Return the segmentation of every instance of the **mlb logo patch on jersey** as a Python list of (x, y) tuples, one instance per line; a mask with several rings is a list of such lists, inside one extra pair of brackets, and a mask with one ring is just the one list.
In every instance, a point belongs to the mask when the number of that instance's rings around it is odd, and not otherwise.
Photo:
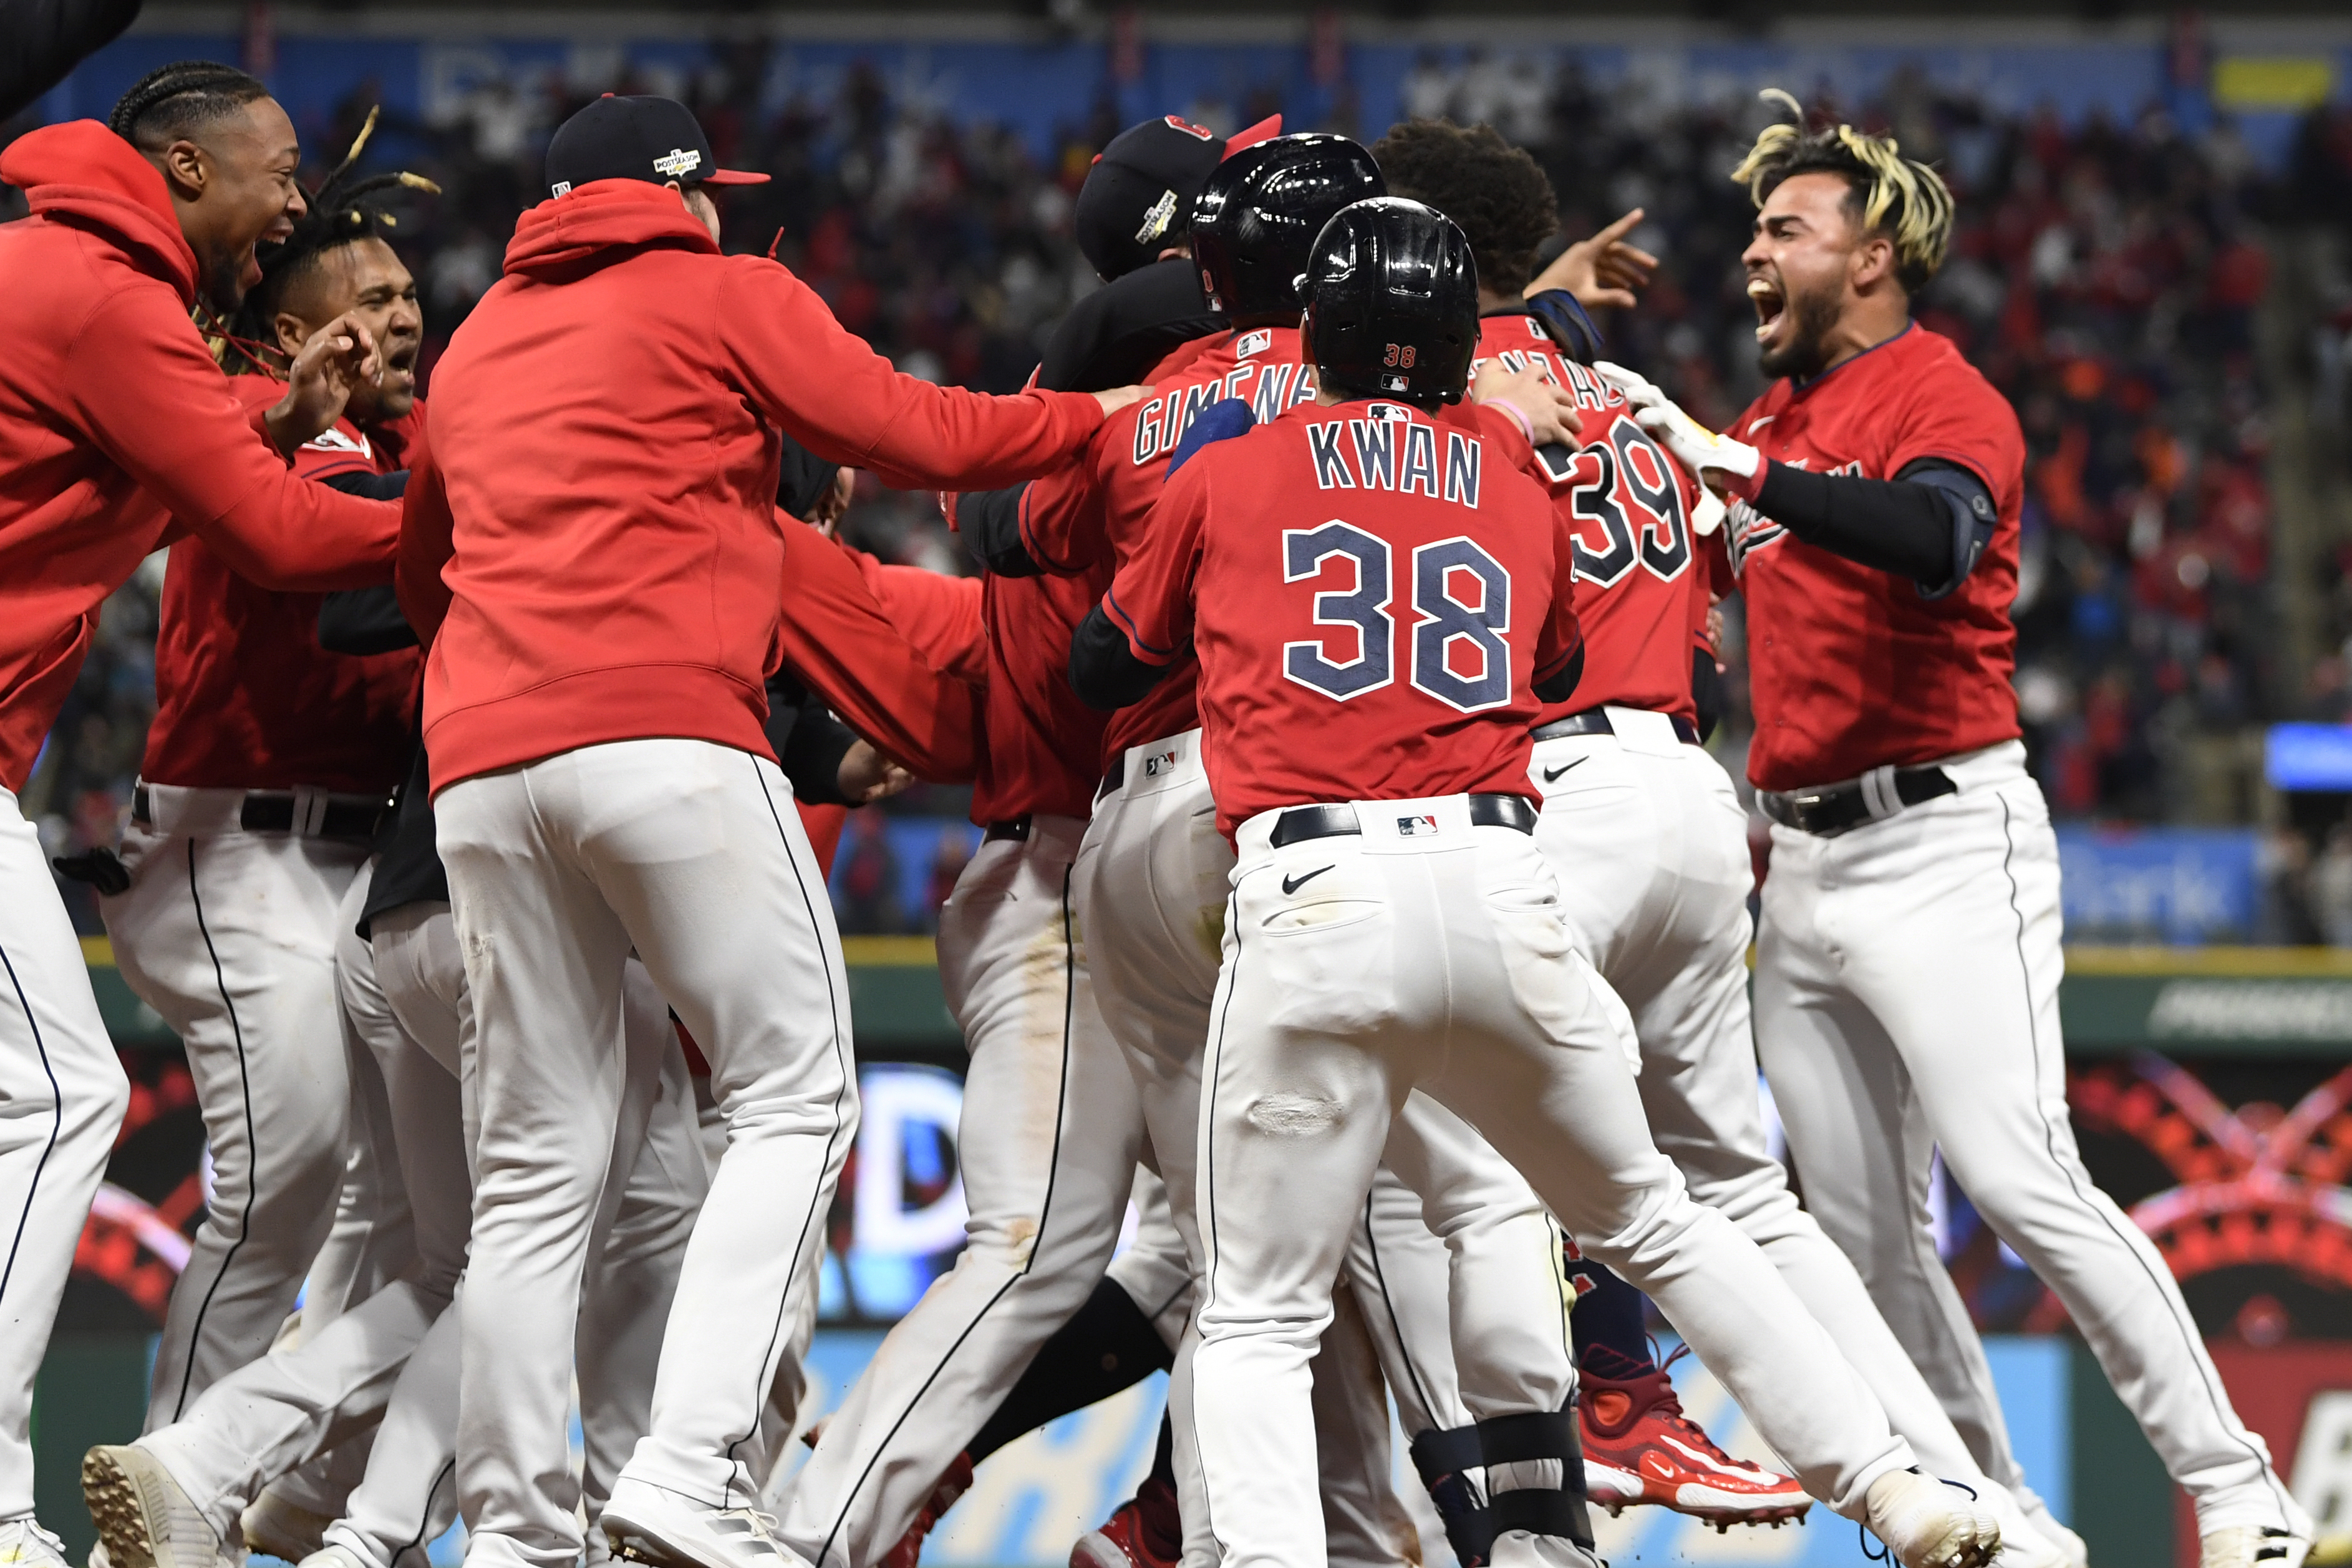
[(1161, 776), (1173, 772), (1179, 758), (1179, 752), (1174, 750), (1168, 750), (1145, 757), (1142, 771), (1147, 778)]
[(1261, 329), (1246, 333), (1238, 340), (1236, 345), (1236, 359), (1245, 359), (1266, 351), (1272, 344), (1272, 335), (1270, 331)]
[(1437, 820), (1434, 815), (1423, 815), (1403, 816), (1397, 818), (1397, 832), (1402, 837), (1412, 837), (1433, 836), (1439, 832)]

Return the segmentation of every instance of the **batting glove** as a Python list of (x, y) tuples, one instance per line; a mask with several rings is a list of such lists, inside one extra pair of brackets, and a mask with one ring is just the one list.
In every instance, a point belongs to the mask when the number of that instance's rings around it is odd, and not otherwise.
[(1706, 429), (1689, 416), (1648, 379), (1609, 362), (1598, 362), (1591, 368), (1620, 391), (1633, 409), (1635, 422), (1662, 443), (1684, 467), (1711, 486), (1752, 501), (1763, 481), (1768, 467), (1759, 449)]

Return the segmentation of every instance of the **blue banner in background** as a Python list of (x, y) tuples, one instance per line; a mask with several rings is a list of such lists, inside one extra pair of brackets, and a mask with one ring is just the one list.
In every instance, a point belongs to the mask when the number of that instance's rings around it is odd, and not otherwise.
[[(1363, 40), (1345, 43), (1338, 79), (1319, 79), (1304, 26), (1291, 40), (1146, 40), (1134, 80), (1114, 80), (1104, 43), (1082, 40), (776, 38), (766, 58), (762, 110), (772, 113), (794, 98), (830, 104), (853, 68), (871, 68), (896, 99), (933, 108), (949, 121), (985, 120), (1020, 132), (1042, 159), (1106, 101), (1122, 124), (1171, 110), (1231, 130), (1271, 108), (1283, 110), (1296, 129), (1329, 124), (1372, 135), (1415, 108), (1417, 77), (1433, 72), (1491, 77), (1491, 117), (1509, 121), (1517, 94), (1570, 63), (1595, 87), (1663, 108), (1696, 101), (1745, 102), (1762, 85), (1865, 99), (1903, 70), (2009, 114), (2047, 105), (2070, 122), (2101, 113), (2126, 123), (2166, 92), (2164, 46), (2153, 39), (1942, 43), (1931, 48), (1874, 39), (1782, 41), (1530, 42), (1510, 47)], [(307, 136), (316, 136), (347, 94), (385, 105), (387, 148), (401, 151), (403, 122), (444, 125), (507, 110), (502, 93), (528, 99), (553, 80), (587, 94), (618, 86), (684, 97), (722, 56), (755, 47), (744, 35), (580, 37), (512, 14), (486, 9), (471, 32), (457, 13), (404, 37), (394, 21), (342, 22), (330, 16), (280, 27), (269, 81)], [(147, 69), (183, 57), (237, 60), (241, 43), (234, 33), (136, 31), (94, 55), (43, 101), (47, 118), (103, 117), (120, 92)], [(2290, 110), (2239, 105), (2239, 130), (2258, 160), (2275, 168), (2286, 160), (2299, 116)], [(2339, 98), (2352, 80), (2352, 47), (2326, 36), (2291, 52), (2325, 70)]]
[(2115, 828), (2062, 826), (2056, 830), (2062, 866), (2065, 937), (2072, 942), (2157, 942), (2184, 945), (2247, 940), (2259, 910), (2258, 835), (2251, 828)]

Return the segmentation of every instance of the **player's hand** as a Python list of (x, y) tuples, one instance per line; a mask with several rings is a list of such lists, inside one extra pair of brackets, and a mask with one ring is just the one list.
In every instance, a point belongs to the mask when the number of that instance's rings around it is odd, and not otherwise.
[(1724, 655), (1725, 620), (1718, 597), (1710, 603), (1706, 620), (1706, 643), (1718, 674), (1728, 673)]
[(1129, 385), (1105, 391), (1099, 391), (1092, 394), (1100, 405), (1107, 418), (1149, 395), (1152, 389), (1150, 385)]
[(1586, 240), (1571, 244), (1525, 288), (1528, 295), (1549, 289), (1566, 289), (1589, 310), (1609, 307), (1633, 308), (1640, 291), (1649, 285), (1659, 264), (1657, 258), (1633, 245), (1623, 237), (1642, 222), (1645, 209), (1635, 207)]
[(1490, 357), (1483, 362), (1470, 389), (1474, 402), (1501, 404), (1517, 411), (1528, 424), (1530, 447), (1539, 447), (1552, 443), (1577, 448), (1580, 444), (1580, 418), (1572, 392), (1549, 377), (1539, 363), (1532, 360), (1518, 371), (1507, 370), (1497, 358)]
[(1606, 361), (1596, 363), (1591, 368), (1623, 395), (1632, 407), (1636, 423), (1665, 447), (1685, 468), (1712, 488), (1752, 500), (1762, 481), (1767, 467), (1759, 449), (1706, 429), (1684, 412), (1654, 384), (1636, 374)]
[(900, 793), (916, 782), (913, 774), (884, 755), (865, 740), (856, 740), (842, 759), (837, 773), (837, 788), (844, 798), (854, 805), (866, 805)]
[(289, 368), (289, 393), (264, 417), (274, 443), (286, 457), (329, 429), (341, 415), (354, 388), (380, 384), (383, 362), (371, 333), (356, 315), (346, 313), (311, 335)]
[(833, 485), (817, 500), (809, 521), (826, 538), (836, 536), (839, 523), (854, 498), (856, 470), (845, 467), (837, 469)]

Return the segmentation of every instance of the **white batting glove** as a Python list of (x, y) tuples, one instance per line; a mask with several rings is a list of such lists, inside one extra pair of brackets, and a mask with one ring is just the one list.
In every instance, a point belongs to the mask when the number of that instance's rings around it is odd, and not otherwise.
[(1649, 380), (1612, 363), (1598, 362), (1591, 368), (1626, 398), (1637, 424), (1662, 444), (1687, 469), (1710, 486), (1751, 500), (1760, 487), (1767, 467), (1761, 453), (1755, 447), (1706, 429), (1688, 416)]

